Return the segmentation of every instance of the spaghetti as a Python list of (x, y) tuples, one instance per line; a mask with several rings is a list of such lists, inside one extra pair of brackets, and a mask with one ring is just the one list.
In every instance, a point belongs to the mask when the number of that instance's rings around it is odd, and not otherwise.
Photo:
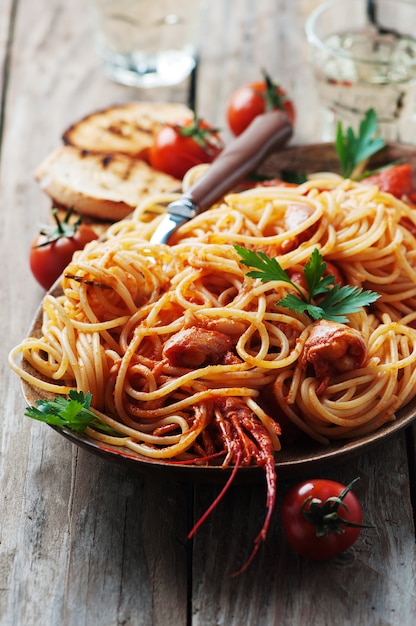
[[(84, 250), (76, 253), (62, 280), (62, 294), (44, 296), (41, 336), (27, 338), (10, 353), (10, 365), (25, 381), (45, 392), (66, 395), (71, 388), (92, 392), (94, 409), (120, 436), (108, 436), (88, 427), (89, 436), (110, 444), (125, 447), (149, 458), (178, 460), (218, 458), (224, 465), (237, 462), (237, 438), (245, 441), (239, 460), (260, 462), (255, 444), (268, 440), (272, 454), (280, 449), (280, 430), (289, 420), (300, 431), (320, 442), (363, 435), (394, 419), (395, 412), (413, 398), (416, 392), (416, 280), (416, 221), (412, 207), (377, 188), (323, 174), (295, 187), (281, 185), (260, 187), (228, 195), (222, 202), (182, 226), (172, 235), (169, 246), (150, 243), (150, 237), (164, 214), (164, 205), (176, 196), (152, 198), (138, 207), (132, 217), (112, 225), (103, 240), (90, 242)], [(297, 314), (277, 304), (290, 290), (286, 282), (274, 281), (263, 283), (249, 277), (233, 244), (272, 255), (291, 276), (301, 275), (315, 247), (344, 283), (376, 291), (381, 297), (370, 309), (349, 315), (348, 329), (358, 334), (367, 348), (359, 367), (347, 367), (334, 348), (349, 342), (348, 331), (337, 343), (324, 346), (326, 365), (333, 365), (324, 385), (305, 356), (313, 322), (306, 314)], [(21, 355), (30, 368), (18, 361)]]

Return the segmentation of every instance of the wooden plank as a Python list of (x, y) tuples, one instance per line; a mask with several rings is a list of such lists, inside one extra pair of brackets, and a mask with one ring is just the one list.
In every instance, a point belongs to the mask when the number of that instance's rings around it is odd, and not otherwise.
[(177, 624), (185, 623), (187, 588), (183, 568), (187, 561), (186, 546), (182, 540), (185, 534), (186, 490), (182, 485), (130, 473), (125, 469), (74, 449), (57, 434), (42, 426), (32, 428), (28, 462), (20, 470), (25, 476), (24, 507), (14, 519), (19, 519), (19, 526), (14, 528), (16, 547), (9, 577), (10, 594), (5, 616), (17, 624), (55, 624), (62, 620), (69, 625), (110, 624), (121, 623), (142, 625), (166, 623), (166, 609)]

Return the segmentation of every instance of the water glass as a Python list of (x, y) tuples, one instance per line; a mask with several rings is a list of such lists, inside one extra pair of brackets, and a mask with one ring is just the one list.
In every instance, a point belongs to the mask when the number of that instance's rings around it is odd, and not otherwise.
[(338, 120), (356, 130), (366, 111), (372, 107), (376, 110), (382, 134), (386, 140), (416, 144), (416, 5), (415, 1), (399, 0), (331, 0), (322, 4), (312, 12), (306, 23), (306, 33), (309, 44), (310, 57), (316, 78), (319, 98), (323, 108), (321, 138), (325, 140), (333, 140)]
[(191, 74), (197, 64), (197, 45), (202, 9), (201, 0), (92, 0), (94, 26), (99, 54), (102, 58), (106, 72), (114, 81), (127, 85), (144, 88), (151, 87), (164, 87), (179, 84)]

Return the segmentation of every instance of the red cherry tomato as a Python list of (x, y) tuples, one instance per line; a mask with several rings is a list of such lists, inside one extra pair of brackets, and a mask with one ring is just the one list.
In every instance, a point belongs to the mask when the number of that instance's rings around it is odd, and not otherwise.
[(249, 125), (255, 117), (275, 108), (285, 110), (292, 125), (294, 124), (296, 115), (293, 101), (287, 97), (286, 91), (279, 85), (273, 82), (268, 75), (264, 73), (264, 80), (250, 83), (242, 86), (233, 93), (228, 104), (226, 113), (228, 124), (234, 135), (240, 135)]
[(89, 242), (98, 238), (97, 234), (90, 226), (83, 224), (80, 217), (75, 223), (71, 224), (68, 222), (73, 211), (69, 211), (62, 222), (59, 219), (56, 211), (53, 211), (56, 223), (56, 226), (46, 227), (37, 235), (32, 244), (29, 257), (30, 268), (37, 282), (46, 290), (50, 288), (63, 272), (65, 268), (70, 262), (75, 251), (83, 248)]
[(354, 481), (346, 487), (338, 482), (324, 479), (315, 479), (302, 482), (294, 487), (286, 494), (281, 507), (281, 520), (288, 542), (297, 552), (306, 557), (316, 560), (327, 560), (351, 547), (358, 537), (363, 526), (362, 521), (362, 508), (357, 498), (351, 490)]
[(218, 129), (213, 129), (209, 124), (195, 116), (193, 120), (186, 120), (182, 124), (168, 125), (164, 126), (156, 136), (153, 144), (150, 149), (149, 158), (151, 166), (160, 171), (182, 180), (187, 171), (192, 167), (199, 164), (212, 162), (222, 150), (224, 145), (219, 135)]

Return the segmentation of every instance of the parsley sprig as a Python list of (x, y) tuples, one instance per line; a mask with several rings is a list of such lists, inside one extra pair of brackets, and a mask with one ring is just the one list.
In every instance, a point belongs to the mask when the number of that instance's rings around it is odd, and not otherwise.
[[(314, 249), (309, 261), (304, 265), (304, 274), (307, 287), (307, 295), (296, 283), (292, 282), (288, 275), (275, 258), (270, 257), (262, 251), (255, 252), (234, 244), (234, 247), (240, 256), (243, 264), (257, 269), (249, 271), (247, 275), (253, 278), (259, 278), (262, 282), (275, 281), (282, 281), (288, 284), (297, 292), (288, 294), (276, 304), (299, 313), (306, 313), (315, 320), (323, 319), (343, 323), (348, 323), (347, 314), (358, 312), (361, 307), (367, 306), (376, 301), (381, 295), (374, 292), (350, 285), (342, 286), (335, 282), (335, 277), (330, 274), (324, 275), (327, 267), (318, 249)], [(321, 300), (315, 301), (318, 296), (323, 296)]]
[(108, 434), (119, 436), (119, 433), (110, 427), (93, 412), (90, 409), (92, 397), (91, 393), (87, 392), (85, 396), (82, 391), (71, 390), (69, 393), (69, 399), (59, 396), (51, 400), (36, 400), (36, 406), (28, 407), (25, 412), (25, 415), (32, 418), (60, 428), (66, 427), (71, 430), (81, 433), (89, 426)]
[[(358, 178), (362, 172), (369, 157), (375, 154), (385, 146), (385, 141), (379, 134), (379, 127), (377, 115), (374, 109), (369, 109), (360, 123), (357, 136), (351, 127), (348, 127), (344, 133), (342, 122), (338, 120), (335, 142), (335, 146), (341, 168), (341, 173), (344, 178)], [(366, 175), (371, 174), (368, 171)]]

